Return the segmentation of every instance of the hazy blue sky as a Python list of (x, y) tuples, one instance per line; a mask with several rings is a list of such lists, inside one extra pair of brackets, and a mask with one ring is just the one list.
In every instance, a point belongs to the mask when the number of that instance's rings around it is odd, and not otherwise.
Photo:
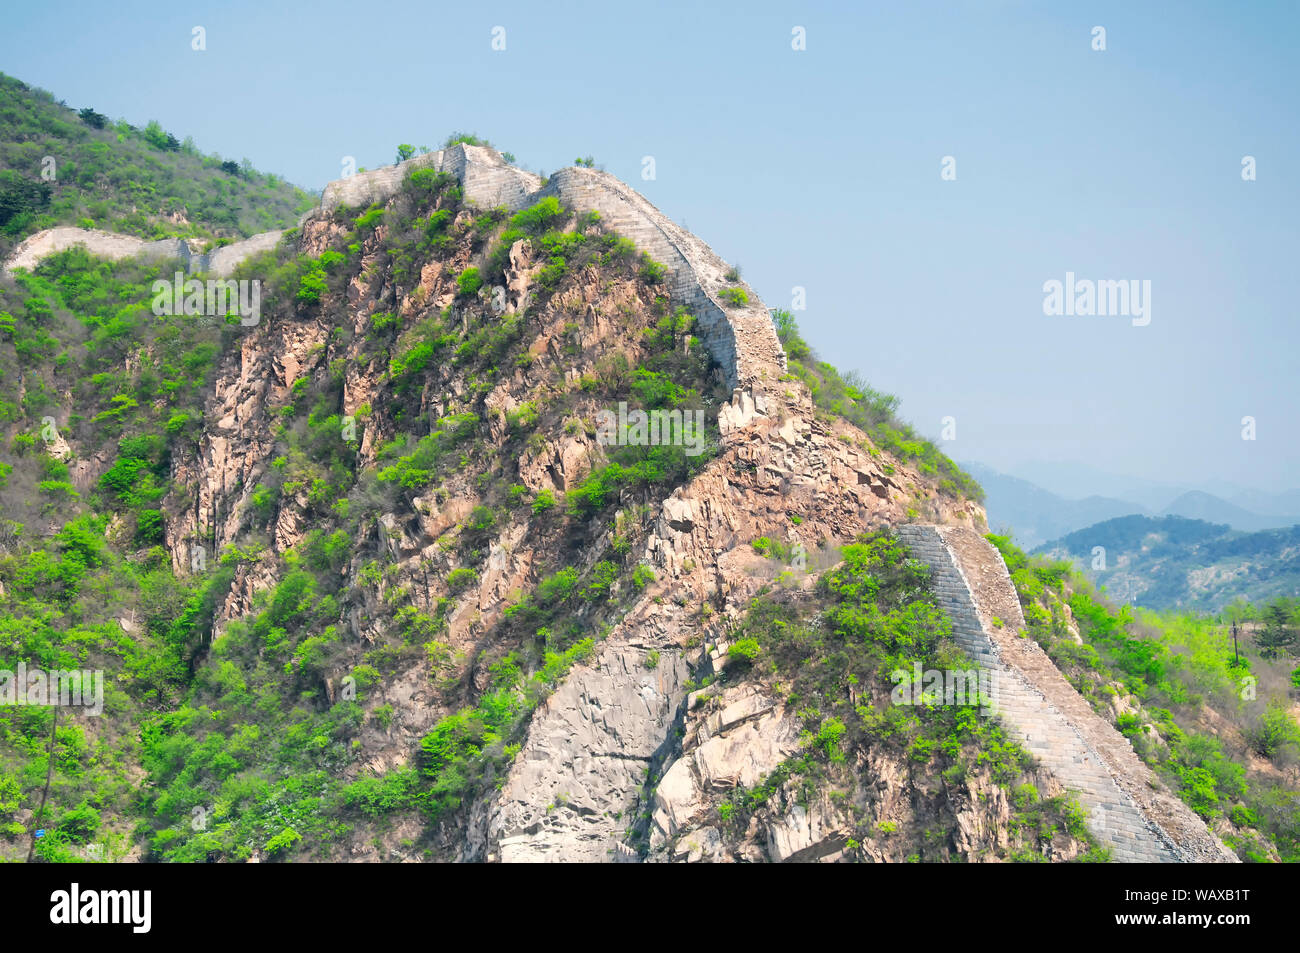
[[(736, 263), (769, 306), (789, 306), (794, 285), (807, 288), (807, 309), (797, 315), (808, 339), (827, 359), (902, 397), (904, 415), (933, 438), (948, 414), (958, 422), (948, 453), (1010, 471), (1039, 460), (1215, 489), (1222, 480), (1271, 490), (1300, 485), (1297, 380), (1298, 126), (1300, 13), (1295, 3), (1007, 2), (934, 3), (438, 3), (10, 4), (4, 12), (0, 68), (65, 100), (140, 124), (155, 118), (179, 137), (315, 189), (339, 175), (343, 155), (369, 168), (392, 161), (397, 142), (436, 146), (453, 130), (475, 131), (535, 170), (550, 171), (588, 153)], [(1043, 283), (1069, 271), (1081, 278), (1150, 280), (1151, 324), (1135, 328), (1128, 317), (1045, 317)], [(940, 180), (942, 157), (956, 158), (956, 181)], [(1245, 155), (1257, 158), (1257, 181), (1241, 180)], [(205, 27), (207, 50), (191, 50), (192, 27)], [(1257, 440), (1240, 439), (1245, 415), (1257, 419)], [(790, 48), (794, 26), (806, 28), (806, 51)], [(645, 155), (655, 156), (657, 179), (640, 179)], [(1092, 50), (1092, 28), (1106, 28), (1106, 51)], [(495, 26), (505, 27), (506, 50), (490, 48)]]

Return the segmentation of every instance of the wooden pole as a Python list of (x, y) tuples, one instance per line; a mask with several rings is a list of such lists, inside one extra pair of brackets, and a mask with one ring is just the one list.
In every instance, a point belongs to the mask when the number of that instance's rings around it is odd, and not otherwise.
[(58, 704), (52, 706), (53, 710), (52, 726), (47, 761), (47, 777), (39, 809), (37, 815), (37, 821), (32, 830), (32, 835), (27, 858), (27, 863), (32, 863), (35, 845), (37, 839), (36, 832), (43, 821), (45, 807), (51, 784), (54, 762), (54, 753), (56, 738)]

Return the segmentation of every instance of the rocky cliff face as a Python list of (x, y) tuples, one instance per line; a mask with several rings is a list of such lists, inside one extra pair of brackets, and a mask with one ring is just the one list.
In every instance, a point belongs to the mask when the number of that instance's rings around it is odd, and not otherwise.
[[(565, 169), (543, 182), (481, 147), (460, 145), (332, 184), (286, 246), (270, 235), (220, 249), (201, 264), (219, 273), (267, 278), (270, 310), (223, 354), (196, 442), (170, 456), (172, 482), (189, 490), (164, 510), (164, 536), (177, 574), (198, 573), (221, 556), (231, 575), (216, 610), (214, 639), (265, 607), (269, 592), (306, 557), (328, 564), (337, 586), (329, 629), (339, 642), (318, 666), (320, 695), (333, 703), (363, 667), (381, 666), (347, 778), (368, 778), (416, 764), (431, 728), (491, 692), (502, 665), (524, 657), (540, 669), (563, 640), (599, 635), (592, 650), (536, 708), (515, 748), (467, 799), (449, 798), (429, 840), (433, 857), (471, 861), (798, 860), (902, 860), (916, 854), (925, 830), (950, 832), (933, 858), (996, 859), (1024, 850), (1064, 861), (1087, 850), (1083, 834), (1034, 839), (1009, 830), (1011, 796), (985, 772), (952, 781), (925, 774), (886, 749), (856, 752), (833, 797), (778, 774), (808, 742), (783, 688), (768, 676), (736, 681), (710, 697), (694, 684), (728, 666), (728, 639), (757, 596), (789, 582), (754, 541), (791, 553), (809, 583), (863, 532), (920, 521), (974, 534), (985, 529), (982, 509), (877, 447), (860, 429), (817, 410), (808, 389), (792, 377), (766, 308), (716, 254), (625, 185), (593, 169)], [(709, 419), (711, 452), (677, 471), (648, 454), (618, 470), (595, 428), (597, 413), (665, 386)], [(1205, 859), (1218, 848), (1191, 816), (1175, 834), (1138, 810), (1132, 839), (1165, 845), (1168, 859)], [(395, 826), (361, 822), (333, 856), (373, 860), (413, 833), (410, 818)], [(20, 249), (20, 265), (76, 240), (112, 258), (132, 251), (110, 237), (45, 234)], [(1065, 760), (1047, 758), (1024, 779), (1048, 798), (1077, 787), (1082, 776)], [(511, 215), (553, 198), (564, 211), (550, 231), (513, 235)], [(770, 783), (767, 799), (733, 819), (727, 793)], [(1123, 809), (1143, 794), (1105, 790), (1097, 802)], [(330, 531), (345, 544), (345, 558), (318, 555)], [(663, 268), (640, 266), (618, 235)], [(861, 841), (864, 818), (889, 838)], [(580, 603), (570, 595), (575, 579), (595, 595)]]
[[(908, 860), (994, 862), (1020, 854), (1056, 863), (1074, 860), (1088, 849), (1083, 838), (1060, 829), (1040, 838), (1038, 830), (1012, 822), (1017, 808), (1011, 788), (983, 770), (953, 781), (919, 768), (900, 752), (879, 748), (858, 752), (842, 774), (847, 783), (838, 790), (827, 786), (809, 787), (798, 778), (782, 778), (764, 794), (761, 804), (746, 813), (729, 798), (734, 791), (756, 789), (806, 746), (795, 713), (782, 701), (777, 685), (746, 683), (717, 693), (694, 692), (689, 702), (679, 751), (670, 761), (654, 791), (652, 820), (648, 829), (648, 859), (655, 862), (903, 862)], [(1066, 786), (1047, 769), (1036, 769), (1019, 780), (1047, 800), (1067, 794)]]
[[(646, 805), (647, 777), (660, 766), (685, 709), (685, 674), (709, 663), (704, 644), (716, 644), (773, 575), (768, 562), (755, 556), (749, 541), (768, 535), (805, 550), (813, 561), (873, 526), (905, 520), (905, 510), (919, 503), (940, 518), (979, 522), (983, 515), (975, 504), (941, 499), (912, 476), (885, 474), (888, 465), (853, 444), (850, 427), (817, 421), (808, 396), (738, 393), (722, 409), (723, 451), (703, 472), (663, 501), (645, 545), (644, 561), (660, 571), (660, 580), (605, 639), (594, 666), (578, 670), (538, 714), (500, 796), (484, 811), (466, 857), (534, 860), (617, 859), (632, 815)], [(657, 668), (647, 670), (645, 657), (657, 653)]]
[[(644, 799), (647, 770), (661, 761), (682, 715), (688, 677), (702, 663), (701, 643), (714, 642), (765, 582), (747, 543), (763, 535), (806, 548), (814, 559), (876, 524), (900, 522), (919, 509), (934, 519), (983, 524), (976, 504), (943, 496), (927, 481), (874, 447), (855, 427), (817, 415), (805, 387), (782, 376), (783, 357), (761, 302), (726, 311), (716, 297), (728, 268), (703, 243), (681, 231), (629, 189), (587, 169), (556, 176), (545, 188), (481, 148), (459, 147), (410, 162), (411, 166), (455, 173), (467, 196), (516, 208), (548, 194), (623, 227), (670, 264), (670, 300), (692, 309), (721, 380), (738, 385), (714, 410), (719, 452), (695, 477), (646, 509), (636, 528), (642, 561), (658, 577), (614, 625), (590, 665), (579, 667), (539, 711), (498, 796), (477, 806), (465, 829), (453, 825), (444, 835), (445, 850), (464, 859), (611, 859), (626, 854), (626, 820)], [(276, 410), (290, 403), (295, 385), (344, 364), (340, 413), (374, 409), (358, 448), (358, 467), (375, 465), (377, 448), (398, 429), (382, 409), (389, 389), (384, 365), (367, 357), (364, 342), (371, 315), (386, 308), (411, 317), (458, 302), (452, 275), (482, 259), (467, 242), (405, 284), (394, 278), (384, 250), (391, 237), (382, 225), (362, 244), (360, 272), (348, 281), (340, 304), (353, 344), (334, 344), (337, 311), (297, 309), (292, 320), (271, 320), (248, 334), (217, 377), (211, 419), (193, 459), (177, 463), (175, 479), (197, 488), (192, 505), (170, 516), (166, 530), (178, 569), (185, 570), (200, 544), (217, 553), (247, 536), (254, 495), (269, 473), (276, 446)], [(505, 418), (521, 407), (545, 402), (561, 377), (568, 391), (613, 351), (635, 358), (635, 328), (616, 316), (652, 312), (657, 291), (633, 280), (609, 282), (593, 270), (557, 293), (528, 322), (537, 329), (526, 351), (536, 358), (530, 367), (505, 377), (482, 398), (496, 445), (507, 445)], [(445, 539), (485, 497), (474, 479), (454, 479), (434, 498), (415, 497), (411, 509), (381, 515), (382, 545), (393, 563), (378, 593), (353, 589), (344, 608), (354, 635), (363, 642), (379, 640), (384, 592), (406, 588), (417, 607), (432, 611), (449, 592), (435, 580), (454, 567)], [(448, 614), (450, 652), (472, 658), (489, 643), (511, 596), (533, 584), (548, 561), (536, 522), (506, 526), (490, 542), (478, 583)], [(544, 435), (518, 461), (519, 479), (530, 492), (570, 490), (604, 455), (584, 429), (576, 433)], [(321, 210), (305, 219), (298, 241), (301, 251), (318, 255), (341, 233), (333, 212), (346, 205), (393, 201), (404, 175), (385, 169), (331, 185)], [(404, 763), (414, 743), (446, 709), (417, 671), (399, 675), (400, 715), (367, 762), (376, 771)], [(313, 521), (306, 485), (285, 496), (265, 532), (268, 556), (299, 544)], [(439, 417), (472, 407), (466, 375), (433, 372), (421, 388), (418, 415)], [(219, 618), (239, 618), (274, 581), (273, 559), (241, 562)], [(537, 295), (537, 258), (522, 243), (511, 251), (503, 276), (509, 314), (523, 314)], [(467, 309), (469, 326), (497, 320), (490, 311)], [(566, 416), (590, 421), (596, 408), (590, 404)], [(355, 579), (365, 559), (358, 556), (344, 573)], [(643, 664), (650, 651), (659, 657), (653, 671)], [(576, 319), (581, 347), (571, 347)]]

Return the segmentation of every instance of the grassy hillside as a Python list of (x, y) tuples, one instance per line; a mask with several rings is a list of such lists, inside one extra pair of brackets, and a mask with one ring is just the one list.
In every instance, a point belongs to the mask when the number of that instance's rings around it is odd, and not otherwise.
[(787, 354), (790, 375), (802, 381), (811, 391), (815, 405), (826, 413), (833, 414), (851, 422), (869, 435), (876, 445), (913, 464), (922, 475), (932, 478), (939, 490), (947, 494), (982, 501), (985, 495), (978, 483), (935, 446), (897, 416), (899, 398), (873, 389), (855, 372), (840, 373), (834, 366), (820, 359), (800, 334), (794, 317), (789, 311), (777, 310), (774, 315), (778, 335)]
[(140, 128), (122, 120), (112, 120), (88, 106), (76, 111), (56, 101), (52, 95), (0, 73), (0, 257), (27, 235), (60, 224), (107, 230), (152, 239), (175, 236), (213, 239), (245, 237), (263, 231), (289, 227), (315, 202), (313, 197), (273, 175), (257, 172), (251, 165), (200, 153), (191, 140), (179, 141), (153, 121)]
[[(1087, 576), (1118, 601), (1155, 609), (1182, 608), (1216, 612), (1238, 598), (1260, 604), (1276, 598), (1300, 596), (1300, 527), (1241, 532), (1226, 526), (1178, 516), (1150, 517), (1133, 515), (1105, 521), (1065, 536), (1036, 550), (1050, 557), (1073, 560)], [(1094, 568), (1095, 547), (1104, 547), (1105, 568)]]

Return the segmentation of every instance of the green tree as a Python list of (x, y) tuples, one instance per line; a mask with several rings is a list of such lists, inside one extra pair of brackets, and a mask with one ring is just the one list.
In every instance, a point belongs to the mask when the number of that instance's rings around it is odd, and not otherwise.
[(157, 120), (150, 120), (144, 129), (143, 136), (148, 143), (158, 149), (164, 150), (179, 147), (178, 141), (175, 147), (171, 147), (168, 142), (175, 142), (174, 138), (163, 129)]
[(1275, 658), (1288, 651), (1297, 643), (1297, 633), (1295, 624), (1295, 608), (1289, 599), (1278, 598), (1264, 608), (1263, 615), (1264, 626), (1256, 641), (1262, 656), (1266, 658)]
[(93, 108), (85, 107), (80, 110), (78, 115), (85, 124), (97, 129), (103, 129), (108, 121), (106, 116), (95, 111)]

